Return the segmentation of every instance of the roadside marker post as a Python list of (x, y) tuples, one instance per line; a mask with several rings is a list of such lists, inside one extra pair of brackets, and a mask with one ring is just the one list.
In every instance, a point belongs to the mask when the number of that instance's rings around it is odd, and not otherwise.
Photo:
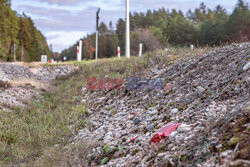
[(78, 51), (78, 55), (77, 59), (80, 63), (82, 60), (82, 40), (79, 41)]
[(139, 57), (143, 56), (142, 55), (142, 50), (143, 44), (141, 42), (139, 45)]
[(195, 49), (194, 48), (194, 45), (192, 43), (190, 46), (191, 50)]
[(120, 53), (121, 55), (120, 48), (121, 47), (117, 47), (118, 53), (118, 57), (120, 60)]
[(77, 46), (77, 61), (79, 57), (79, 46)]

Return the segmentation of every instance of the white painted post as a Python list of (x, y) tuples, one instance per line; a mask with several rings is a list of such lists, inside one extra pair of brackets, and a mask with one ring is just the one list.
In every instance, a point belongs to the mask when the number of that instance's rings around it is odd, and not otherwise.
[(142, 50), (143, 44), (141, 42), (139, 45), (139, 57), (143, 56), (142, 55)]
[(126, 57), (129, 58), (130, 58), (130, 17), (129, 12), (130, 14), (129, 4), (129, 0), (126, 0)]
[(82, 40), (80, 40), (79, 43), (79, 56), (78, 61), (81, 62), (82, 60)]
[(118, 58), (120, 58), (120, 52), (121, 54), (120, 49), (120, 47), (119, 46), (117, 47), (118, 53)]
[(192, 51), (194, 49), (194, 45), (191, 44), (190, 47)]
[(77, 46), (77, 62), (79, 59), (79, 46)]

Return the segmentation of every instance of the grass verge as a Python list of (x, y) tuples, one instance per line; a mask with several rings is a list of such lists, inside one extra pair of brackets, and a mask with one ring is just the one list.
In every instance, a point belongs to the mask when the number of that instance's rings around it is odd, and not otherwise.
[[(97, 61), (69, 62), (64, 64), (70, 65), (69, 64), (80, 66), (80, 70), (69, 76), (57, 80), (55, 84), (56, 88), (51, 92), (47, 92), (42, 95), (39, 101), (34, 100), (29, 103), (28, 107), (24, 109), (18, 108), (13, 112), (0, 111), (0, 157), (1, 165), (8, 164), (26, 164), (23, 166), (55, 166), (60, 163), (57, 161), (63, 161), (64, 163), (70, 162), (74, 155), (67, 154), (72, 151), (62, 151), (69, 142), (70, 138), (75, 135), (79, 129), (83, 128), (85, 119), (87, 119), (86, 114), (87, 106), (81, 104), (82, 88), (86, 83), (86, 77), (99, 77), (122, 78), (139, 73), (160, 63), (165, 65), (169, 65), (174, 61), (176, 61), (182, 58), (199, 56), (214, 49), (211, 48), (199, 48), (195, 50), (191, 50), (187, 48), (183, 48), (181, 49), (169, 49), (168, 52), (160, 51), (153, 53), (149, 53), (140, 58), (136, 57), (132, 57), (129, 59), (124, 58), (120, 59), (116, 58), (99, 60)], [(83, 146), (83, 149), (77, 149), (73, 147), (71, 149), (76, 151), (90, 149), (88, 144)], [(54, 146), (58, 144), (58, 148)]]

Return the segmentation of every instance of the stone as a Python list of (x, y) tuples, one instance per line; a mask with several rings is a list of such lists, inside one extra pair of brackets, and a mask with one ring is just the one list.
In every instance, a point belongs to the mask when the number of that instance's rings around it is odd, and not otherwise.
[(244, 71), (247, 71), (250, 67), (250, 62), (248, 62), (243, 68)]
[(144, 137), (140, 136), (136, 138), (135, 141), (137, 143), (141, 143), (139, 142), (143, 141), (143, 138)]
[(203, 87), (199, 86), (198, 85), (197, 90), (201, 93), (203, 93), (205, 90)]
[(174, 141), (176, 136), (178, 133), (179, 132), (175, 131), (171, 133), (169, 137), (169, 140)]
[(154, 125), (150, 125), (147, 127), (147, 131), (150, 131), (154, 129)]
[(233, 167), (244, 166), (245, 163), (246, 166), (250, 166), (250, 161), (248, 160), (243, 160), (239, 159), (239, 160), (234, 161), (230, 163), (230, 166)]
[(160, 153), (156, 156), (161, 157), (163, 157), (167, 155), (167, 153)]
[(150, 115), (157, 115), (158, 113), (158, 111), (156, 109), (148, 112)]
[(222, 152), (219, 154), (223, 157), (225, 157), (231, 154), (232, 153), (234, 152), (232, 150), (228, 150), (223, 152)]
[(189, 132), (191, 130), (190, 126), (189, 126), (185, 124), (181, 124), (177, 129), (177, 132), (181, 133), (184, 132)]
[(219, 142), (213, 142), (209, 145), (216, 147), (215, 146), (219, 145)]
[(139, 118), (135, 118), (133, 122), (133, 123), (137, 125), (140, 124), (141, 120)]
[(171, 110), (171, 114), (177, 114), (179, 111), (179, 109), (175, 108)]

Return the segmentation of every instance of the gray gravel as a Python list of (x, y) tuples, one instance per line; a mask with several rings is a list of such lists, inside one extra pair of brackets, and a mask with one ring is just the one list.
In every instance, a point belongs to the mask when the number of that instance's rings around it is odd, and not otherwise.
[[(149, 166), (165, 166), (168, 164), (174, 166), (226, 166), (231, 163), (233, 164), (234, 158), (237, 153), (232, 147), (224, 151), (222, 145), (225, 141), (224, 133), (230, 130), (223, 126), (231, 123), (236, 124), (238, 118), (243, 118), (249, 115), (249, 71), (245, 66), (249, 63), (250, 53), (250, 43), (245, 43), (240, 45), (236, 44), (224, 47), (199, 58), (189, 58), (175, 63), (166, 68), (160, 63), (155, 63), (154, 68), (149, 72), (145, 72), (142, 77), (149, 79), (155, 78), (157, 76), (164, 79), (165, 83), (174, 85), (166, 91), (162, 90), (123, 90), (116, 94), (110, 92), (94, 91), (89, 91), (83, 88), (83, 95), (82, 102), (87, 103), (89, 108), (89, 113), (92, 113), (88, 120), (92, 125), (81, 130), (74, 140), (75, 142), (87, 139), (93, 139), (100, 141), (99, 145), (109, 145), (110, 147), (125, 148), (116, 152), (105, 166), (136, 166), (140, 167)], [(155, 131), (162, 127), (169, 122), (177, 122), (182, 124), (170, 137), (161, 144), (161, 147), (149, 143)], [(92, 166), (99, 166), (101, 157), (92, 152), (87, 156), (89, 161)], [(211, 151), (211, 147), (215, 147), (220, 150), (220, 153)], [(102, 150), (102, 147), (97, 147), (96, 150)], [(135, 142), (129, 140), (136, 137)], [(244, 127), (249, 127), (249, 124), (245, 124)]]

